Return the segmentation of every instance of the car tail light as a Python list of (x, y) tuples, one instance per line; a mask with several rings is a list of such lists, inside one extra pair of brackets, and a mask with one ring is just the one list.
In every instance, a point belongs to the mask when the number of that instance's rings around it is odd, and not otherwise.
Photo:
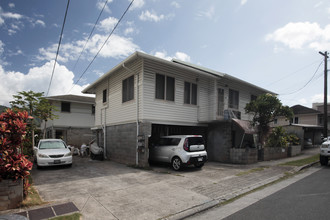
[(189, 150), (188, 138), (187, 140), (186, 138), (183, 145), (183, 149), (188, 152)]

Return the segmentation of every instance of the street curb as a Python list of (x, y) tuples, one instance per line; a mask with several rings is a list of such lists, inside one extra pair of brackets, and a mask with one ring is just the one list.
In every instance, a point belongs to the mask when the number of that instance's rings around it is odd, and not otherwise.
[(312, 167), (312, 166), (317, 164), (321, 161), (317, 161), (312, 163), (299, 167), (298, 171), (300, 171), (307, 168)]
[(178, 213), (173, 214), (170, 216), (163, 218), (160, 219), (163, 220), (180, 220), (191, 216), (195, 214), (209, 209), (214, 207), (220, 203), (220, 201), (216, 200), (212, 200), (207, 202), (206, 202), (202, 204), (198, 205), (195, 206), (186, 210), (182, 211)]
[[(205, 211), (214, 207), (220, 204), (223, 200), (221, 199), (215, 199), (193, 207), (188, 209), (171, 215), (167, 217), (161, 218), (159, 219), (164, 220), (180, 220), (194, 215), (200, 212)], [(316, 164), (320, 162), (318, 161), (303, 166), (297, 167), (293, 169), (295, 173), (307, 168), (311, 167)], [(248, 191), (241, 190), (242, 193), (237, 193), (236, 196), (229, 198), (231, 199), (241, 195), (248, 192)], [(260, 184), (255, 184), (260, 186), (256, 187), (257, 188), (269, 184), (267, 183), (266, 183), (259, 185)], [(281, 178), (281, 175), (277, 176), (276, 180), (272, 180), (275, 181)], [(251, 191), (254, 189), (252, 188), (250, 191)]]

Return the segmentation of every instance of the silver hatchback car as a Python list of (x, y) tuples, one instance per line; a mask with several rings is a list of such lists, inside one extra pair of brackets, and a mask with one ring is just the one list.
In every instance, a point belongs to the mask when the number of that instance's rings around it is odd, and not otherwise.
[(157, 143), (150, 147), (149, 152), (149, 157), (150, 161), (157, 162), (162, 162), (171, 163), (172, 168), (177, 171), (181, 169), (184, 165), (193, 165), (198, 168), (201, 168), (207, 160), (207, 153), (205, 149), (204, 138), (200, 135), (174, 135), (172, 136), (167, 136), (161, 137)]

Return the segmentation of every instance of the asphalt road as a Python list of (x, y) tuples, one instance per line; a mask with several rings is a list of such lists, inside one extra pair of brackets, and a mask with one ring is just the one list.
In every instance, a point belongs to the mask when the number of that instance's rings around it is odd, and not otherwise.
[[(187, 219), (214, 219), (237, 220), (245, 219), (262, 220), (266, 219), (269, 220), (279, 220), (288, 219), (292, 220), (297, 219), (330, 219), (330, 211), (329, 207), (330, 201), (330, 166), (315, 169), (313, 168), (297, 181), (291, 180), (292, 182), (287, 184), (287, 186), (283, 186), (281, 190), (272, 192), (266, 192), (264, 193), (270, 195), (262, 199), (258, 199), (263, 192), (259, 192), (259, 196), (256, 196), (246, 199), (242, 202), (238, 201), (236, 206), (231, 204), (212, 209), (203, 213), (202, 213)], [(245, 207), (244, 209), (237, 208), (240, 204)], [(238, 211), (232, 211), (236, 209)]]

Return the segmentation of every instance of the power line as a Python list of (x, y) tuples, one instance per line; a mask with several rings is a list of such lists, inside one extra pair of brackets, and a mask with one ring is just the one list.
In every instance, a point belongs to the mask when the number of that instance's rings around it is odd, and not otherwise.
[(65, 13), (64, 20), (62, 26), (60, 37), (59, 41), (56, 55), (54, 64), (52, 72), (51, 78), (48, 89), (46, 96), (48, 96), (50, 89), (54, 73), (57, 60), (57, 59), (59, 52), (60, 47), (63, 33), (64, 28), (67, 14), (69, 6), (70, 0), (68, 0), (68, 1)]
[(81, 51), (79, 56), (74, 66), (72, 71), (74, 71), (78, 62), (79, 62), (81, 56), (86, 46), (92, 35), (92, 33), (93, 33), (96, 26), (100, 18), (102, 13), (103, 13), (104, 9), (108, 2), (108, 0), (106, 0), (104, 5), (98, 16), (98, 17), (89, 35), (88, 39), (87, 39), (83, 48)]
[(113, 29), (101, 47), (91, 61), (83, 72), (80, 76), (78, 80), (76, 81), (72, 87), (68, 92), (68, 93), (73, 89), (76, 84), (77, 86), (77, 84), (87, 71), (96, 58), (107, 42), (113, 33), (116, 29), (119, 24), (123, 18), (124, 17), (131, 6), (133, 4), (134, 0), (132, 0), (122, 15)]
[(308, 80), (306, 84), (297, 90), (293, 92), (285, 94), (278, 94), (283, 96), (287, 95), (291, 95), (300, 91), (306, 87), (313, 79), (318, 71), (320, 67), (323, 62), (324, 61), (321, 61), (312, 77), (310, 78), (312, 79)]
[(318, 60), (316, 60), (313, 62), (307, 65), (306, 65), (299, 69), (289, 74), (288, 74), (282, 78), (279, 79), (267, 85), (267, 87), (272, 85), (287, 78), (292, 76), (302, 70), (305, 69), (310, 66), (317, 62), (319, 62), (319, 58)]

